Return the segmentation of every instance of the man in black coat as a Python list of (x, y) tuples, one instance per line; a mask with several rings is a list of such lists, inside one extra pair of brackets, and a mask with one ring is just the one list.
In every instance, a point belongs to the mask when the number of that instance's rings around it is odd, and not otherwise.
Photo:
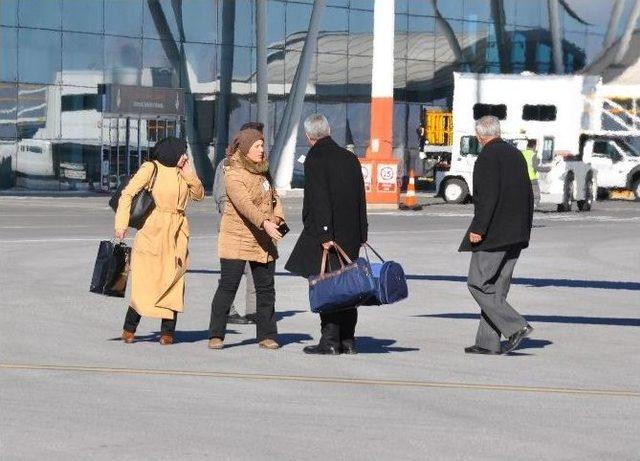
[[(305, 180), (302, 216), (304, 228), (285, 266), (286, 270), (306, 278), (319, 274), (323, 249), (329, 249), (336, 243), (353, 259), (358, 258), (361, 245), (366, 242), (368, 229), (364, 183), (360, 163), (354, 154), (336, 144), (330, 136), (330, 128), (326, 118), (318, 113), (308, 117), (304, 123), (306, 135), (311, 147), (304, 162), (304, 172)], [(355, 328), (357, 321), (357, 311), (355, 307), (332, 313), (321, 314), (321, 338), (318, 345), (304, 347), (304, 353), (336, 355), (342, 353), (353, 354), (357, 353), (354, 341)], [(332, 250), (330, 254), (330, 264), (333, 269), (340, 267), (336, 252)]]
[[(472, 251), (467, 287), (481, 308), (481, 318), (474, 345), (465, 349), (465, 353), (488, 354), (507, 353), (517, 348), (520, 342), (534, 330), (517, 311), (506, 301), (515, 265), (522, 249), (528, 247), (532, 225), (533, 209), (533, 194), (526, 163), (520, 151), (500, 138), (500, 122), (495, 116), (485, 116), (476, 121), (476, 134), (482, 150), (474, 166), (473, 185), (474, 217), (458, 251)], [(501, 335), (508, 340), (503, 350), (500, 343)]]

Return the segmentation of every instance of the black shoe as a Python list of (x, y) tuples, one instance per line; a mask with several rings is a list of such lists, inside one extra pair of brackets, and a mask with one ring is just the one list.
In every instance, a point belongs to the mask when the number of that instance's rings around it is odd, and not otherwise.
[(303, 348), (303, 352), (307, 354), (330, 355), (339, 355), (341, 352), (336, 348), (332, 346), (327, 346), (319, 344), (312, 346), (307, 346)]
[(252, 322), (248, 319), (236, 313), (227, 316), (227, 323), (234, 324), (251, 324)]
[(520, 330), (509, 337), (507, 343), (504, 348), (502, 352), (504, 353), (508, 353), (516, 349), (520, 344), (523, 339), (530, 335), (534, 328), (528, 324)]
[(257, 314), (248, 314), (244, 317), (252, 324), (256, 324), (257, 320)]
[(353, 342), (343, 342), (342, 345), (341, 350), (343, 354), (354, 355), (358, 354), (358, 351)]
[(501, 353), (502, 352), (497, 352), (474, 345), (475, 346), (466, 347), (465, 349), (465, 353), (470, 354), (474, 354), (493, 355), (500, 355)]

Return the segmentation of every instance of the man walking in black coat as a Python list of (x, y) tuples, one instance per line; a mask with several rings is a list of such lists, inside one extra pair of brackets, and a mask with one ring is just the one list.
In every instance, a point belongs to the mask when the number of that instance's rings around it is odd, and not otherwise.
[[(488, 354), (507, 353), (517, 348), (520, 342), (534, 330), (517, 311), (506, 301), (515, 265), (522, 249), (528, 247), (532, 225), (533, 209), (533, 194), (525, 160), (520, 151), (500, 138), (500, 122), (495, 116), (485, 116), (476, 121), (476, 134), (482, 150), (474, 166), (473, 185), (474, 218), (458, 251), (472, 251), (468, 280), (468, 288), (482, 310), (475, 345), (465, 348), (465, 353)], [(507, 340), (505, 347), (501, 349), (500, 338), (502, 334)]]
[[(353, 260), (358, 257), (361, 245), (366, 242), (368, 229), (364, 183), (360, 163), (354, 154), (336, 144), (330, 136), (330, 128), (327, 120), (323, 115), (315, 114), (308, 117), (304, 123), (305, 132), (311, 147), (304, 163), (304, 172), (305, 180), (302, 216), (304, 227), (288, 261), (285, 266), (286, 270), (304, 277), (319, 274), (323, 249), (330, 249), (336, 242)], [(304, 347), (304, 352), (310, 354), (321, 354), (336, 355), (341, 353), (352, 354), (357, 353), (354, 340), (354, 336), (357, 319), (357, 311), (355, 307), (337, 312), (321, 314), (321, 338), (318, 345)], [(333, 268), (341, 267), (335, 251), (330, 251), (330, 263)]]

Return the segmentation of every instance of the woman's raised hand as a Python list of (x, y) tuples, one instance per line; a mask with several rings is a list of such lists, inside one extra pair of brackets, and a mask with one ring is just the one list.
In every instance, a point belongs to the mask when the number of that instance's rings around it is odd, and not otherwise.
[(193, 175), (193, 170), (190, 163), (188, 156), (184, 153), (183, 155), (179, 161), (177, 166), (180, 173), (183, 177), (185, 177)]
[(263, 223), (263, 227), (266, 233), (272, 238), (276, 240), (278, 240), (282, 239), (282, 236), (278, 230), (278, 225), (275, 223), (269, 220), (265, 220)]

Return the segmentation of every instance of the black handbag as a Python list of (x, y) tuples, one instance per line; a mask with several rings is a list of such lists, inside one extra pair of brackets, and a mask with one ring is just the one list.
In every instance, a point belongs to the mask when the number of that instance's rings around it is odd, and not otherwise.
[(95, 263), (90, 288), (90, 292), (116, 297), (124, 297), (126, 288), (130, 265), (131, 253), (131, 248), (122, 242), (118, 243), (111, 241), (101, 241)]
[[(149, 184), (133, 197), (131, 204), (129, 223), (129, 227), (139, 229), (143, 226), (146, 219), (151, 212), (155, 208), (155, 203), (152, 195), (152, 191), (157, 177), (157, 165), (153, 161), (154, 171), (150, 180)], [(109, 204), (114, 211), (117, 211), (118, 205), (122, 191), (129, 183), (131, 177), (126, 177), (121, 183), (110, 199)]]

